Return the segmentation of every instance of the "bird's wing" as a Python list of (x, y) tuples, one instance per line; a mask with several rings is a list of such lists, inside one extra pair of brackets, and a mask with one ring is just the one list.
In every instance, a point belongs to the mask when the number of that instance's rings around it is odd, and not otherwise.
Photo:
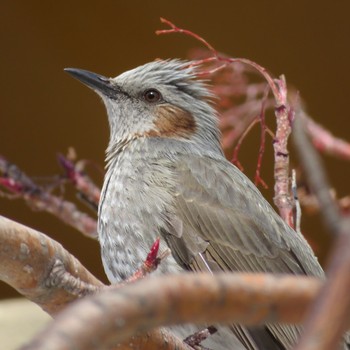
[[(249, 179), (235, 167), (224, 159), (217, 159), (191, 155), (181, 157), (174, 165), (176, 187), (175, 196), (176, 229), (167, 238), (168, 243), (177, 261), (193, 270), (210, 271), (223, 271), (262, 272), (302, 274), (323, 276), (323, 272), (310, 247), (302, 235), (289, 228), (276, 213)], [(288, 349), (298, 338), (299, 331), (298, 327), (275, 325), (268, 326), (263, 329), (257, 329), (248, 331), (243, 327), (236, 325), (231, 328), (247, 349), (257, 349), (258, 340), (270, 338), (278, 341), (268, 349), (282, 349), (285, 345)], [(189, 251), (185, 254), (184, 247)]]
[(323, 272), (310, 247), (302, 235), (289, 228), (276, 213), (249, 179), (234, 166), (223, 158), (219, 159), (191, 155), (181, 157), (174, 165), (176, 186), (175, 193), (176, 199), (175, 204), (176, 218), (182, 223), (175, 226), (181, 227), (181, 232), (176, 231), (175, 235), (180, 238), (190, 250), (190, 254), (206, 253), (206, 262), (215, 269), (215, 264), (221, 270), (256, 272), (289, 273), (323, 276)]

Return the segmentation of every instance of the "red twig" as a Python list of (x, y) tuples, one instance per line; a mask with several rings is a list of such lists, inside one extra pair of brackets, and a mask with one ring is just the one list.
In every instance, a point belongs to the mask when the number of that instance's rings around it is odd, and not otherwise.
[(314, 146), (321, 152), (329, 154), (346, 160), (350, 160), (350, 143), (338, 138), (333, 135), (327, 130), (322, 126), (318, 124), (309, 117), (304, 114), (301, 114), (305, 121), (307, 130), (312, 139)]
[(238, 154), (243, 141), (247, 135), (256, 124), (260, 121), (261, 127), (261, 141), (260, 145), (256, 171), (255, 176), (255, 184), (257, 187), (260, 183), (265, 189), (268, 187), (264, 180), (260, 177), (260, 171), (262, 163), (262, 158), (265, 150), (266, 132), (270, 133), (274, 137), (273, 133), (267, 128), (265, 121), (265, 105), (268, 91), (266, 89), (266, 94), (265, 94), (261, 108), (261, 111), (258, 117), (254, 118), (250, 125), (246, 128), (241, 136), (238, 140), (233, 152), (233, 156), (231, 162), (237, 166), (242, 172), (244, 168), (238, 159)]
[(244, 131), (241, 136), (238, 140), (233, 152), (233, 156), (231, 162), (237, 166), (242, 172), (244, 169), (242, 165), (238, 159), (238, 154), (243, 141), (247, 135), (255, 125), (259, 122), (258, 118), (254, 118), (252, 122), (250, 124)]
[(170, 250), (168, 249), (158, 255), (160, 244), (160, 238), (157, 238), (157, 239), (152, 246), (149, 253), (148, 254), (146, 259), (142, 265), (132, 276), (127, 279), (127, 283), (136, 281), (143, 278), (157, 269), (157, 268), (161, 262), (163, 260), (170, 254)]
[(58, 161), (61, 166), (65, 171), (66, 178), (71, 181), (76, 188), (79, 192), (84, 200), (91, 206), (96, 210), (97, 210), (98, 205), (100, 197), (100, 190), (84, 172), (78, 169), (76, 165), (70, 160), (62, 154), (58, 154)]
[(28, 205), (34, 209), (51, 213), (65, 223), (75, 228), (88, 237), (97, 237), (97, 225), (95, 220), (86, 214), (78, 210), (75, 204), (60, 198), (52, 194), (42, 187), (38, 185), (29, 177), (15, 165), (10, 163), (2, 157), (0, 157), (0, 173), (4, 174), (1, 179), (0, 184), (10, 192), (15, 194), (17, 198), (22, 198), (26, 201)]
[(10, 178), (2, 177), (0, 177), (0, 185), (6, 188), (6, 189), (14, 194), (19, 194), (24, 191), (22, 184), (19, 183)]
[(268, 90), (266, 89), (263, 99), (262, 98), (261, 111), (259, 117), (261, 128), (261, 140), (259, 150), (257, 165), (254, 182), (257, 187), (260, 183), (265, 189), (269, 188), (265, 182), (261, 177), (260, 173), (262, 162), (262, 158), (265, 150), (266, 132), (265, 114), (266, 102), (268, 94)]
[(157, 30), (156, 33), (158, 35), (162, 34), (177, 33), (181, 33), (192, 37), (204, 44), (212, 53), (212, 57), (204, 58), (195, 62), (191, 62), (191, 66), (203, 65), (205, 63), (209, 63), (214, 61), (218, 61), (222, 63), (222, 66), (216, 67), (211, 70), (201, 72), (204, 74), (211, 74), (225, 67), (229, 64), (237, 62), (243, 63), (248, 65), (254, 68), (262, 74), (267, 81), (274, 95), (277, 102), (283, 100), (277, 85), (274, 80), (265, 68), (254, 62), (250, 60), (243, 58), (237, 58), (225, 57), (217, 52), (205, 39), (189, 30), (183, 29), (176, 26), (170, 21), (160, 17), (161, 22), (169, 25), (172, 29), (164, 30)]
[(218, 56), (217, 52), (205, 39), (191, 31), (179, 28), (173, 24), (173, 23), (166, 19), (161, 17), (160, 19), (161, 23), (164, 23), (168, 25), (172, 29), (162, 30), (157, 30), (156, 33), (158, 35), (172, 33), (182, 33), (186, 35), (194, 37), (197, 40), (201, 42), (212, 52), (214, 56)]
[[(257, 99), (252, 101), (244, 102), (243, 104), (238, 106), (222, 112), (220, 118), (220, 122), (223, 134), (223, 138), (222, 143), (223, 148), (227, 150), (231, 149), (232, 147), (243, 134), (250, 124), (257, 121), (256, 115), (259, 114), (259, 107), (258, 109), (259, 102)], [(274, 140), (275, 135), (270, 129), (266, 128), (266, 131), (271, 135)], [(270, 98), (266, 104), (266, 108), (270, 108), (271, 104)]]

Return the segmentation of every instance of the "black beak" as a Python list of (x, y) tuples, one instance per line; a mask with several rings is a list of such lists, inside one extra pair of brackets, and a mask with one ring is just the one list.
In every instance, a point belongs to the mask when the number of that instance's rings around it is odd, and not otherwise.
[(111, 98), (115, 98), (115, 96), (118, 91), (118, 87), (112, 84), (110, 78), (88, 71), (80, 69), (72, 68), (65, 68), (64, 71), (68, 73), (75, 78), (92, 89), (105, 95)]

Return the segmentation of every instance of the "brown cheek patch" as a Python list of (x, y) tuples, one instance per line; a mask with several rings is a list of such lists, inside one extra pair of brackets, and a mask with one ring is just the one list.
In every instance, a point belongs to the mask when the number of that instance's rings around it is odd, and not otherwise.
[(196, 123), (193, 115), (189, 112), (177, 107), (170, 105), (158, 105), (155, 110), (156, 118), (154, 122), (156, 129), (147, 132), (148, 136), (169, 137), (183, 137), (188, 138), (195, 133), (196, 129)]

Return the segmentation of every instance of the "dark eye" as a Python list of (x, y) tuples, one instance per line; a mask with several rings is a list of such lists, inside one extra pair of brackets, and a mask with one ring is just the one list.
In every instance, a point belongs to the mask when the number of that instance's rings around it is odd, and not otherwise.
[(149, 89), (144, 92), (144, 98), (147, 102), (151, 103), (155, 103), (161, 100), (162, 97), (160, 92), (158, 90), (154, 89)]

